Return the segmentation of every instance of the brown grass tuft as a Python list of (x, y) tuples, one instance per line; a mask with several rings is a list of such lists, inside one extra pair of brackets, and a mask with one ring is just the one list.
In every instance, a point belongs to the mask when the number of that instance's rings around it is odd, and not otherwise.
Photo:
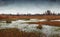
[(40, 33), (34, 32), (29, 32), (19, 31), (18, 29), (14, 28), (10, 28), (8, 29), (1, 29), (0, 32), (0, 37), (40, 37)]

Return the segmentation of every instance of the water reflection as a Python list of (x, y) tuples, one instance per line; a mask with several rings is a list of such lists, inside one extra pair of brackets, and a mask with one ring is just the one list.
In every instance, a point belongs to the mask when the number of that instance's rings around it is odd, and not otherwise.
[[(45, 36), (48, 37), (52, 37), (59, 36), (60, 37), (60, 27), (50, 26), (46, 25), (42, 25), (43, 28), (41, 29), (37, 29), (37, 26), (39, 25), (33, 24), (27, 24), (23, 23), (26, 21), (22, 20), (16, 20), (18, 21), (14, 21), (11, 23), (0, 23), (0, 29), (11, 28), (17, 28), (22, 31), (29, 32), (36, 32), (41, 33), (41, 32), (47, 35)], [(27, 20), (27, 22), (28, 22), (28, 21)]]

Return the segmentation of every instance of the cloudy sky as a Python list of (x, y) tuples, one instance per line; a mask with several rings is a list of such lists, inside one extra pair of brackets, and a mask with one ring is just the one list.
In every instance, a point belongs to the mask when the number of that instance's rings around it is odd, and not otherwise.
[(0, 14), (3, 14), (1, 13), (6, 14), (18, 14), (16, 13), (23, 14), (28, 14), (26, 13), (30, 14), (28, 13), (33, 14), (39, 13), (37, 14), (39, 14), (43, 13), (48, 10), (52, 10), (51, 11), (56, 13), (60, 13), (60, 2), (59, 4), (60, 0), (0, 0)]

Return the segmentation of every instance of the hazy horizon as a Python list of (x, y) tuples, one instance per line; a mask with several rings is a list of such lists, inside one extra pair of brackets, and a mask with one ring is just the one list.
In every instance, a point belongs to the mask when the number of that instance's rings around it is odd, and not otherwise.
[(50, 10), (53, 12), (58, 13), (60, 13), (60, 6), (59, 2), (60, 2), (59, 0), (0, 0), (0, 14), (15, 14), (19, 13), (20, 14), (28, 14), (26, 13), (30, 14), (28, 13), (33, 14), (38, 14), (36, 13), (41, 14), (45, 12), (45, 11)]

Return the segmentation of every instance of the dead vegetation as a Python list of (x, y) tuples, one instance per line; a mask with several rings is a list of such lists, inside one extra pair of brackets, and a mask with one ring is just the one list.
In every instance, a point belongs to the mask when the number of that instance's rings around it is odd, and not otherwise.
[[(0, 37), (40, 37), (46, 36), (44, 34), (36, 32), (27, 32), (21, 31), (15, 28), (11, 28), (7, 29), (0, 29)], [(42, 35), (43, 36), (41, 36), (41, 35)]]

